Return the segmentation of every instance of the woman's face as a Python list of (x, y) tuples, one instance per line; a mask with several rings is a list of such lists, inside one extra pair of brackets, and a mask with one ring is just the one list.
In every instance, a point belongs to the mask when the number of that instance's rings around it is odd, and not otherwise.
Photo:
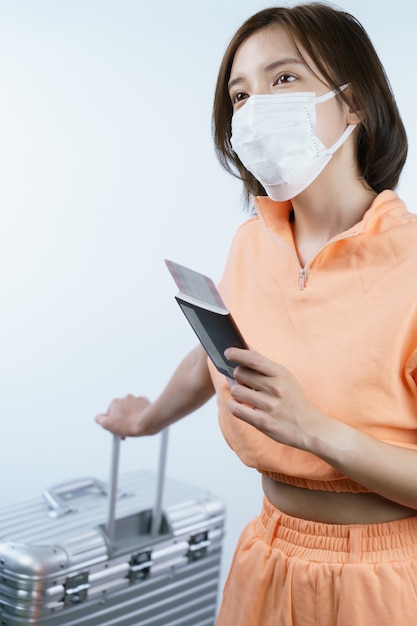
[[(318, 97), (332, 90), (320, 75), (313, 62), (309, 59), (308, 55), (303, 53), (310, 67), (302, 60), (283, 29), (278, 26), (272, 26), (257, 31), (242, 43), (237, 51), (232, 65), (229, 83), (229, 92), (234, 112), (241, 108), (252, 95), (285, 93), (292, 92), (314, 92)], [(317, 105), (316, 134), (325, 146), (329, 147), (340, 137), (347, 125), (351, 123), (348, 108), (340, 98), (335, 97), (330, 100)]]

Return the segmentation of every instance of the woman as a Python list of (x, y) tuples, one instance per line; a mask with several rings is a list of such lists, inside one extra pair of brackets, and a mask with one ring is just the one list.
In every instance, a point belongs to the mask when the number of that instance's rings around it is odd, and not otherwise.
[(236, 33), (226, 52), (219, 73), (214, 106), (214, 135), (218, 156), (227, 170), (243, 179), (247, 200), (254, 198), (256, 214), (240, 227), (234, 239), (219, 288), (251, 350), (227, 349), (226, 356), (237, 364), (233, 384), (214, 370), (200, 346), (194, 349), (181, 364), (156, 402), (131, 396), (113, 402), (107, 414), (96, 418), (103, 427), (122, 435), (152, 434), (201, 406), (216, 390), (220, 423), (225, 438), (244, 463), (261, 471), (265, 498), (261, 515), (247, 526), (241, 535), (227, 580), (217, 626), (369, 626), (414, 625), (417, 618), (417, 380), (417, 216), (409, 213), (394, 191), (408, 152), (405, 134), (385, 73), (363, 28), (352, 16), (319, 3), (288, 8), (265, 9), (248, 19)]

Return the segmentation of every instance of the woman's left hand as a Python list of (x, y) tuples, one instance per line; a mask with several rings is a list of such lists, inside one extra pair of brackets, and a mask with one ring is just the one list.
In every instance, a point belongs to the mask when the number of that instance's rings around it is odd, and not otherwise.
[(246, 350), (235, 348), (230, 348), (225, 351), (226, 358), (239, 365), (234, 370), (234, 384), (230, 385), (232, 398), (229, 402), (229, 409), (234, 416), (252, 425), (270, 437), (282, 443), (305, 450), (311, 450), (310, 441), (319, 434), (320, 427), (326, 419), (308, 400), (294, 375), (285, 367), (268, 359), (252, 349)]

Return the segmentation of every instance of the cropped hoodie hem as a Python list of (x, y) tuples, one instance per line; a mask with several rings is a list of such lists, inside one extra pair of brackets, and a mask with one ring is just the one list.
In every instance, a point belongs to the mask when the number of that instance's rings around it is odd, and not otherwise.
[(342, 477), (338, 479), (330, 480), (312, 480), (295, 476), (291, 476), (281, 473), (259, 470), (261, 474), (266, 476), (278, 482), (304, 489), (337, 493), (369, 493), (372, 491), (347, 477)]

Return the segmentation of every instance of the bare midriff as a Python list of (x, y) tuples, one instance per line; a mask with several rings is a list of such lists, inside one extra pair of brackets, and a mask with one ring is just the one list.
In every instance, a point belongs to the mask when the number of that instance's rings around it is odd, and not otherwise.
[(262, 483), (265, 496), (277, 509), (289, 515), (303, 519), (326, 523), (343, 524), (368, 524), (385, 522), (397, 520), (417, 515), (417, 511), (393, 502), (373, 493), (340, 493), (312, 490), (298, 487), (278, 482), (267, 476), (262, 475)]

